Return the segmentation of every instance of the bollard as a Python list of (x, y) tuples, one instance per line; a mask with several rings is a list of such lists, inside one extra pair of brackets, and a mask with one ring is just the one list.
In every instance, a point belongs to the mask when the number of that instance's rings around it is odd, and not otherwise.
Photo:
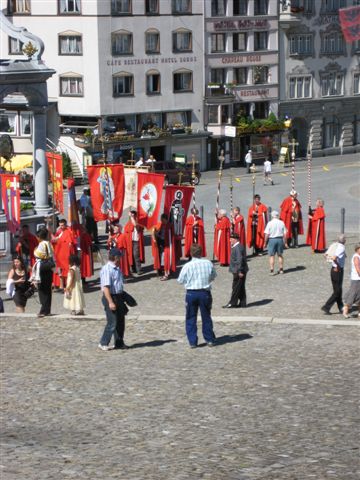
[(200, 212), (200, 216), (203, 220), (204, 216), (204, 207), (205, 206), (201, 205), (199, 210)]
[(341, 208), (341, 226), (340, 233), (343, 234), (345, 233), (345, 208)]

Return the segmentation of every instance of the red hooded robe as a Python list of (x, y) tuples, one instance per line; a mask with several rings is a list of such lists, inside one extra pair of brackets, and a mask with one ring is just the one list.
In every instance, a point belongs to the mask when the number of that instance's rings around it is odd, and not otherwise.
[(80, 235), (81, 262), (80, 269), (82, 278), (88, 278), (92, 276), (94, 272), (94, 266), (92, 248), (92, 238), (90, 234), (86, 231), (82, 231)]
[(223, 217), (218, 220), (215, 226), (214, 245), (214, 257), (218, 260), (221, 265), (229, 265), (230, 261), (230, 256), (231, 250), (230, 241), (231, 223), (228, 217)]
[(317, 250), (322, 251), (326, 249), (325, 223), (325, 218), (326, 216), (323, 207), (318, 207), (313, 211), (312, 220), (310, 217), (309, 219), (306, 243), (311, 246), (313, 251)]
[[(134, 224), (129, 220), (125, 225), (124, 229), (124, 233), (126, 240), (126, 246), (128, 257), (128, 261), (130, 266), (134, 265), (133, 251), (132, 244), (132, 236), (135, 229)], [(139, 245), (140, 259), (141, 263), (145, 263), (145, 259), (144, 238), (143, 227), (138, 227), (138, 237)]]
[(234, 219), (234, 226), (233, 231), (239, 235), (239, 240), (241, 244), (245, 247), (246, 247), (246, 238), (245, 227), (244, 218), (242, 215), (238, 214)]
[[(300, 203), (297, 199), (293, 199), (293, 197), (289, 196), (284, 199), (280, 207), (281, 211), (280, 214), (280, 218), (285, 224), (287, 231), (287, 239), (292, 239), (292, 231), (291, 227), (292, 219), (292, 215), (293, 209), (297, 211), (298, 215), (298, 234), (304, 234), (301, 208), (302, 208)], [(296, 204), (293, 207), (293, 201)]]
[[(56, 267), (57, 270), (54, 277), (59, 276), (61, 269), (61, 276), (66, 278), (69, 270), (69, 259), (70, 255), (75, 254), (77, 249), (76, 239), (71, 229), (68, 227), (63, 230), (60, 228), (57, 230), (54, 236), (57, 240), (54, 244), (54, 252)], [(54, 284), (57, 284), (57, 279), (54, 278)]]
[(258, 205), (254, 205), (256, 204), (251, 205), (248, 211), (247, 228), (247, 243), (249, 248), (253, 246), (253, 242), (252, 219), (254, 211), (257, 207), (258, 218), (258, 222), (256, 232), (255, 243), (255, 247), (260, 250), (264, 248), (265, 244), (265, 236), (264, 232), (266, 224), (267, 214), (267, 206), (261, 203)]
[[(184, 257), (190, 257), (190, 248), (193, 243), (196, 243), (202, 246), (202, 256), (206, 258), (206, 247), (205, 238), (204, 225), (203, 221), (200, 216), (195, 215), (190, 215), (186, 220), (185, 227), (185, 231), (184, 233), (185, 237), (184, 248)], [(194, 241), (195, 236), (194, 235), (194, 222), (197, 221), (197, 242)]]
[[(165, 230), (164, 235), (164, 263), (163, 267), (165, 272), (169, 272), (171, 269), (174, 273), (176, 270), (175, 243), (174, 238), (173, 226), (169, 223), (165, 224), (158, 222), (154, 227), (154, 231), (158, 231), (162, 228), (166, 229)], [(157, 243), (152, 236), (152, 253), (154, 264), (154, 270), (161, 270), (161, 260), (159, 256), (159, 251)]]

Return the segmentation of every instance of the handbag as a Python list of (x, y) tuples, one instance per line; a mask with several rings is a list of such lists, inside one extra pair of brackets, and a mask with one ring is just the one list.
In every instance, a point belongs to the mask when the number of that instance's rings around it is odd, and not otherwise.
[[(54, 261), (52, 257), (48, 256), (50, 257), (49, 258), (41, 260), (40, 265), (40, 273), (43, 272), (48, 272), (54, 270), (56, 266)], [(48, 254), (49, 255), (50, 253), (47, 245), (46, 243), (46, 247)]]

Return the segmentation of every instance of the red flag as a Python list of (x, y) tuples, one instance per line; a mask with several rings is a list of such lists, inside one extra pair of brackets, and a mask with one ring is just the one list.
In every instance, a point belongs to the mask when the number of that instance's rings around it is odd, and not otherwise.
[(194, 188), (193, 186), (188, 186), (168, 185), (166, 188), (164, 206), (164, 211), (169, 217), (170, 221), (174, 227), (174, 235), (182, 237), (183, 235), (187, 214), (193, 194)]
[(119, 219), (122, 215), (124, 198), (124, 166), (121, 164), (103, 164), (99, 165), (87, 166), (89, 184), (91, 191), (91, 197), (94, 215), (94, 220), (99, 221), (108, 219), (113, 220)]
[(342, 32), (344, 36), (347, 43), (351, 43), (360, 39), (360, 6), (354, 6), (347, 8), (339, 9), (339, 16)]
[(0, 177), (2, 200), (3, 207), (9, 231), (13, 234), (20, 228), (20, 199), (19, 176), (11, 174), (1, 174)]
[(63, 191), (63, 162), (62, 155), (51, 152), (46, 152), (46, 157), (48, 162), (49, 176), (51, 179), (53, 187), (53, 203), (56, 209), (60, 213), (64, 214)]
[(68, 178), (67, 186), (68, 190), (68, 223), (75, 235), (78, 236), (80, 235), (80, 225), (78, 211), (76, 196), (75, 185), (75, 180), (72, 178)]
[(161, 204), (162, 192), (165, 176), (166, 175), (152, 173), (138, 172), (137, 176), (138, 178), (138, 193), (137, 202), (138, 222), (146, 228), (149, 229), (157, 223)]

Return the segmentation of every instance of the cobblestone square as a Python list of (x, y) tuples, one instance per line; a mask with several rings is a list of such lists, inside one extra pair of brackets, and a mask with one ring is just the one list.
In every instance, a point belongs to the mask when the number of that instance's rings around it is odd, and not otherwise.
[(359, 330), (356, 326), (292, 325), (240, 322), (214, 324), (219, 344), (214, 348), (202, 346), (194, 350), (188, 348), (182, 321), (127, 321), (126, 342), (132, 347), (127, 351), (100, 352), (95, 347), (104, 324), (104, 320), (11, 318), (2, 317), (1, 322), (1, 363), (2, 379), (1, 402), (1, 480), (125, 479), (176, 480), (188, 479), (229, 480), (331, 479), (350, 480), (359, 478)]

